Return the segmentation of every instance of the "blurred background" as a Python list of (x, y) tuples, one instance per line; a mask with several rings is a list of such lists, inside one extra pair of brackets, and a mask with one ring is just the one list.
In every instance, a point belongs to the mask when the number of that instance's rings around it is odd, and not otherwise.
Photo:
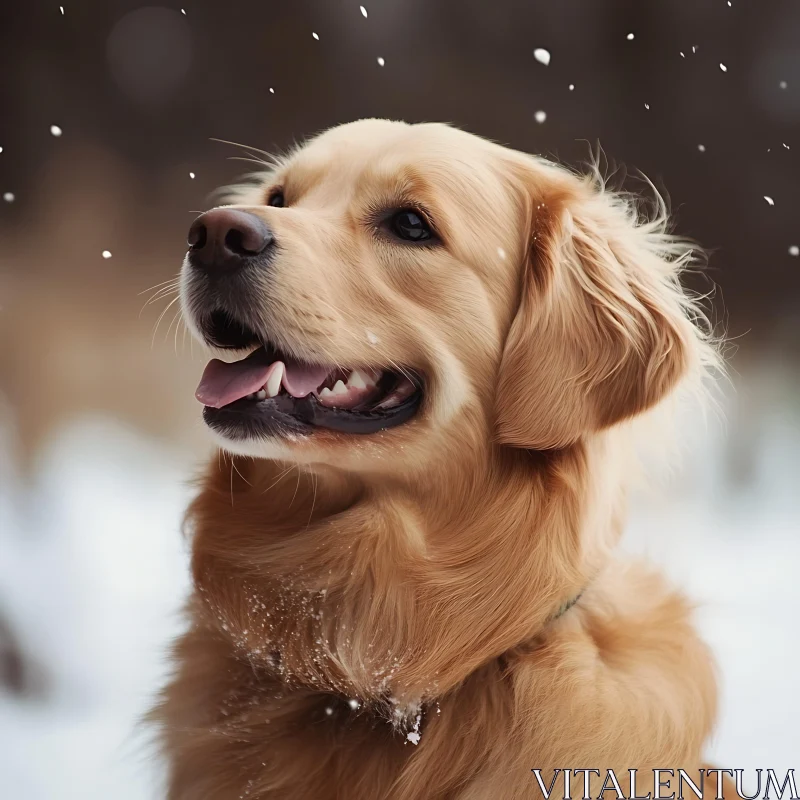
[(708, 756), (724, 768), (800, 768), (798, 641), (800, 516), (800, 5), (794, 0), (364, 0), (365, 6), (351, 0), (182, 0), (154, 6), (132, 0), (1, 0), (0, 5), (0, 682), (0, 797), (10, 800), (142, 800), (157, 796), (159, 766), (139, 721), (166, 672), (165, 646), (180, 626), (179, 607), (187, 589), (186, 554), (179, 527), (193, 475), (209, 448), (193, 393), (204, 359), (185, 335), (166, 283), (178, 270), (192, 216), (209, 206), (208, 193), (253, 167), (228, 158), (249, 154), (211, 137), (272, 151), (283, 149), (328, 126), (366, 116), (445, 121), (521, 149), (580, 166), (599, 141), (613, 164), (644, 173), (670, 195), (678, 229), (712, 251), (708, 271), (690, 279), (695, 290), (712, 293), (711, 316), (729, 339), (730, 379), (720, 390), (721, 415), (681, 421), (685, 460), (660, 491), (638, 502), (625, 546), (654, 558), (697, 600), (699, 625), (719, 658), (723, 713)]

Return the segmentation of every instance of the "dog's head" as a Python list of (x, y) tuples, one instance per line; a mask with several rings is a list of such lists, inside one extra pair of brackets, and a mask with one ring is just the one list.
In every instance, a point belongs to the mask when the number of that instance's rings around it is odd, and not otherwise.
[(206, 421), (224, 448), (240, 454), (382, 472), (414, 467), (460, 448), (493, 444), (534, 449), (562, 448), (656, 405), (697, 360), (702, 346), (675, 275), (687, 251), (663, 233), (663, 221), (641, 223), (630, 203), (559, 167), (443, 125), (368, 120), (337, 127), (321, 135), (270, 170), (256, 190), (239, 192), (234, 203), (202, 214), (192, 225), (182, 276), (182, 299), (186, 317), (201, 340), (240, 359), (233, 362), (211, 361), (197, 390)]

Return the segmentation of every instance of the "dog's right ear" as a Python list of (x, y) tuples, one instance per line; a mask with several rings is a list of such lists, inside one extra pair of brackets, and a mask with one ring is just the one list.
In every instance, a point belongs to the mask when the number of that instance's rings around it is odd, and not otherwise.
[(522, 197), (529, 245), (522, 274), (519, 306), (506, 340), (500, 368), (496, 405), (496, 435), (501, 443), (535, 449), (563, 448), (579, 440), (582, 436), (632, 417), (659, 402), (697, 360), (702, 341), (686, 312), (689, 304), (676, 279), (679, 266), (692, 256), (689, 248), (666, 233), (664, 214), (654, 222), (641, 222), (631, 204), (589, 179), (581, 180), (566, 171), (530, 158), (527, 164), (516, 164), (516, 186)]

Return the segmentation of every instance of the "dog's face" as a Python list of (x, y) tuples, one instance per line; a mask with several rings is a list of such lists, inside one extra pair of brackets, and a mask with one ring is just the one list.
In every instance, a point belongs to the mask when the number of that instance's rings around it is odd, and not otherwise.
[(182, 275), (182, 301), (188, 322), (203, 341), (240, 359), (232, 363), (211, 361), (198, 388), (206, 422), (226, 450), (245, 455), (382, 471), (408, 468), (466, 442), (540, 448), (561, 447), (654, 404), (685, 370), (690, 333), (668, 264), (652, 232), (640, 230), (609, 198), (561, 169), (442, 125), (413, 125), (369, 119), (329, 130), (276, 167), (257, 189), (237, 194), (234, 204), (208, 211), (193, 223)]

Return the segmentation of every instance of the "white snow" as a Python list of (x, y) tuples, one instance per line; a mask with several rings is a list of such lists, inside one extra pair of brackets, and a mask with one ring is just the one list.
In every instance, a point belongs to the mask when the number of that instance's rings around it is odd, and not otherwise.
[(59, 6), (61, 14), (64, 15), (64, 8), (63, 6)]
[(549, 65), (551, 59), (551, 55), (549, 51), (544, 48), (536, 48), (533, 52), (535, 59), (540, 63), (546, 66)]
[(633, 32), (631, 32), (627, 34), (627, 40), (632, 40), (635, 38)]
[(366, 8), (362, 5), (361, 4), (360, 9), (361, 13), (364, 18), (368, 18), (368, 13)]
[(63, 132), (61, 128), (57, 125), (51, 125), (50, 130), (51, 134), (55, 137), (59, 137), (61, 136)]
[(727, 72), (727, 66), (722, 63), (720, 63), (719, 66), (720, 70), (724, 72)]
[(788, 250), (790, 256), (796, 257), (800, 256), (800, 246), (796, 245), (791, 245)]
[(112, 257), (112, 253), (108, 250), (103, 250), (102, 253), (102, 257), (105, 259), (109, 259)]
[(650, 109), (650, 105), (648, 103), (644, 103), (644, 106), (646, 110), (648, 110)]
[(194, 172), (189, 172), (189, 175), (190, 179), (195, 179), (196, 175)]
[(375, 345), (379, 343), (379, 339), (376, 334), (369, 330), (366, 330), (366, 338), (370, 344)]
[(316, 32), (312, 32), (312, 35), (314, 39), (319, 41), (319, 36)]
[(764, 196), (764, 200), (771, 206), (774, 206), (774, 200), (772, 197), (768, 196)]
[(3, 200), (8, 203), (11, 203), (15, 201), (15, 197), (14, 193), (10, 192), (5, 192), (3, 195)]
[(701, 152), (705, 152), (706, 150), (706, 149), (705, 145), (701, 144), (698, 144), (698, 150)]
[(782, 143), (782, 145), (786, 150), (790, 149), (790, 146), (788, 144), (784, 143)]
[(378, 57), (377, 60), (378, 65), (382, 67), (385, 65), (385, 59), (382, 57)]
[(779, 82), (779, 87), (782, 89), (786, 89), (787, 87), (787, 82), (782, 80), (782, 81)]
[(414, 745), (418, 745), (421, 737), (420, 733), (416, 732), (417, 731), (412, 731), (407, 734), (407, 740), (414, 744)]
[(274, 94), (275, 92), (274, 93), (274, 88), (270, 87), (269, 89), (270, 93)]
[(575, 86), (574, 84), (569, 84), (569, 90), (572, 91), (574, 90)]
[(540, 124), (544, 123), (547, 117), (546, 111), (541, 110), (537, 110), (534, 115), (536, 122)]
[(360, 704), (358, 700), (354, 698), (353, 698), (348, 701), (348, 704), (352, 710), (357, 710), (360, 706)]
[(1, 145), (0, 147), (0, 153), (4, 152), (3, 151), (3, 147)]

